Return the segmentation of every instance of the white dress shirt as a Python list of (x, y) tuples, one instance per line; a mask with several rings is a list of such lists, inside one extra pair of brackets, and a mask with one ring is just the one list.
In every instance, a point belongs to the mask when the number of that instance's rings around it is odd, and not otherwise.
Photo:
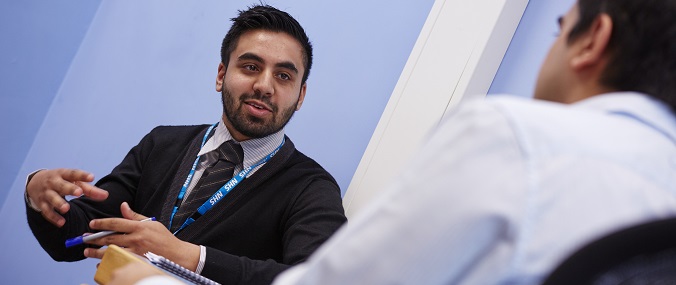
[(676, 119), (667, 106), (641, 94), (624, 92), (599, 95), (571, 105), (498, 96), (488, 98), (480, 102), (467, 102), (448, 116), (432, 134), (402, 175), (371, 205), (362, 211), (326, 243), (305, 263), (284, 272), (275, 281), (275, 285), (298, 284), (538, 284), (571, 252), (597, 237), (632, 224), (676, 214)]

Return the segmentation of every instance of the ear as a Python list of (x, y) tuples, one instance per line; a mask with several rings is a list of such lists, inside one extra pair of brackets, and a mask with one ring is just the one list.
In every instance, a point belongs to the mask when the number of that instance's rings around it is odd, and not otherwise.
[(307, 87), (306, 83), (304, 83), (301, 88), (299, 95), (299, 97), (296, 108), (296, 111), (300, 110), (301, 107), (304, 101), (304, 99), (306, 92), (306, 87)]
[(221, 62), (218, 66), (218, 69), (216, 81), (216, 90), (217, 92), (221, 92), (223, 87), (223, 82), (226, 69), (225, 65)]
[(613, 26), (612, 20), (608, 14), (600, 14), (594, 21), (590, 27), (589, 31), (579, 36), (572, 45), (577, 45), (577, 47), (570, 62), (571, 66), (574, 70), (580, 70), (595, 66), (602, 63), (607, 54), (607, 48), (612, 34)]

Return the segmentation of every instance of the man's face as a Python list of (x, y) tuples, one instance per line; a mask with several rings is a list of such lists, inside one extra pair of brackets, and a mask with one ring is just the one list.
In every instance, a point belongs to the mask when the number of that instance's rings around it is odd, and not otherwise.
[(559, 18), (559, 31), (558, 35), (541, 67), (537, 80), (534, 97), (537, 99), (566, 103), (570, 90), (573, 85), (570, 80), (572, 75), (569, 66), (569, 45), (567, 41), (568, 35), (573, 27), (577, 22), (579, 17), (577, 4), (575, 4), (563, 17)]
[(222, 98), (224, 113), (223, 121), (234, 138), (239, 141), (267, 136), (280, 130), (287, 124), (294, 112), (300, 109), (305, 95), (306, 85), (301, 83), (302, 77), (305, 72), (302, 57), (302, 46), (292, 37), (285, 33), (262, 30), (254, 30), (242, 34), (235, 49), (230, 55), (227, 70), (222, 63), (219, 67), (216, 90), (222, 92)]

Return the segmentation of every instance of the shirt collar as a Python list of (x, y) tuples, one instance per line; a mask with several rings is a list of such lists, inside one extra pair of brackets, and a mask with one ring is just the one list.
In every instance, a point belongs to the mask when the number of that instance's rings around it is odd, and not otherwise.
[(242, 146), (244, 156), (242, 168), (246, 168), (253, 165), (276, 149), (282, 142), (285, 134), (283, 128), (279, 131), (265, 137), (246, 140), (247, 141), (238, 142), (234, 139), (227, 129), (222, 119), (221, 120), (214, 130), (214, 134), (205, 144), (197, 155), (202, 155), (210, 152), (218, 148), (223, 143), (229, 140), (233, 140)]
[(662, 133), (676, 143), (676, 116), (669, 106), (661, 101), (643, 93), (633, 92), (613, 92), (590, 97), (584, 100), (572, 104), (573, 107), (601, 110), (605, 111), (611, 114), (622, 115), (641, 122), (646, 125)]

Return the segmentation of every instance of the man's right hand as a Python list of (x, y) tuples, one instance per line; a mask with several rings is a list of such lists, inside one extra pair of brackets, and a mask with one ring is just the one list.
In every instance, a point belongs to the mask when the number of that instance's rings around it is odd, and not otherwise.
[(98, 201), (105, 200), (108, 196), (108, 192), (90, 184), (94, 179), (94, 175), (85, 171), (74, 169), (62, 169), (42, 170), (34, 174), (28, 183), (26, 189), (28, 196), (41, 211), (42, 216), (56, 226), (61, 228), (65, 223), (65, 219), (61, 216), (70, 210), (70, 206), (64, 197), (68, 195), (75, 196), (79, 196), (83, 195)]

